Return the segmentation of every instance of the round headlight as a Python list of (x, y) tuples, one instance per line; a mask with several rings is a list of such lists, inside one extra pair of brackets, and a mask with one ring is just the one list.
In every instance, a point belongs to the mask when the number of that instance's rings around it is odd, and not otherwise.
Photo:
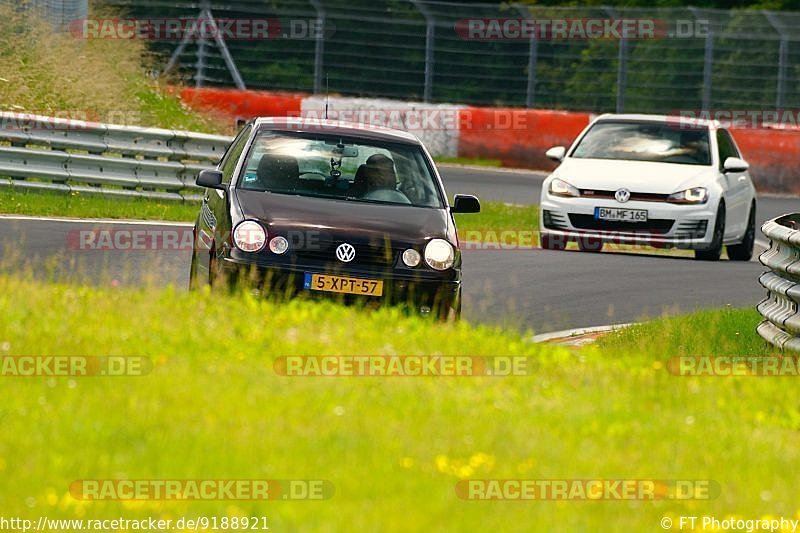
[(257, 252), (264, 248), (267, 239), (266, 232), (260, 224), (254, 221), (243, 221), (235, 227), (233, 234), (233, 239), (236, 247), (245, 252)]
[(444, 239), (432, 239), (425, 248), (425, 262), (432, 268), (439, 270), (445, 270), (453, 266), (455, 255), (455, 251), (452, 245)]
[(402, 255), (402, 259), (405, 265), (412, 268), (417, 266), (420, 264), (421, 258), (420, 253), (413, 249), (406, 249)]
[(276, 254), (281, 254), (285, 253), (288, 249), (289, 245), (287, 239), (281, 236), (276, 236), (270, 240), (269, 245), (270, 251)]

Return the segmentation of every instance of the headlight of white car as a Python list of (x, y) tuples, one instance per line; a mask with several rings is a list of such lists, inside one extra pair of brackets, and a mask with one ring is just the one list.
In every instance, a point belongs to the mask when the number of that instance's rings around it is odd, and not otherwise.
[(438, 270), (445, 270), (453, 266), (455, 257), (455, 251), (452, 245), (444, 239), (432, 239), (425, 248), (424, 255), (426, 263), (432, 268)]
[(257, 252), (264, 248), (267, 240), (266, 232), (260, 224), (251, 220), (247, 220), (238, 224), (233, 231), (233, 238), (235, 246), (245, 252)]
[(668, 196), (667, 201), (671, 203), (688, 204), (700, 204), (705, 203), (708, 199), (707, 189), (703, 187), (696, 187), (674, 193)]
[(556, 196), (571, 197), (579, 197), (580, 193), (578, 189), (561, 179), (555, 178), (550, 183), (548, 189), (549, 193)]

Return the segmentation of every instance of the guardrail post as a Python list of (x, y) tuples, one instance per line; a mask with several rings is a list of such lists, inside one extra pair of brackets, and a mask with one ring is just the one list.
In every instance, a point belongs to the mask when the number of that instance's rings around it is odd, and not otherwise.
[(314, 80), (313, 91), (316, 95), (322, 92), (322, 80), (324, 57), (324, 44), (325, 34), (326, 14), (322, 0), (309, 0), (316, 11), (317, 17), (316, 21), (317, 27), (317, 33), (315, 41), (314, 74)]
[(195, 79), (195, 87), (200, 88), (203, 84), (205, 67), (206, 65), (206, 45), (207, 47), (206, 39), (202, 36), (198, 37), (197, 49), (197, 53)]
[(785, 91), (787, 72), (788, 54), (789, 42), (787, 33), (777, 19), (775, 13), (767, 11), (763, 11), (765, 17), (780, 36), (778, 59), (777, 81), (776, 92), (776, 110), (780, 113), (784, 109), (785, 103)]
[[(533, 32), (529, 41), (529, 53), (527, 69), (526, 107), (530, 108), (534, 106), (535, 98), (535, 87), (537, 80), (538, 56), (538, 36)], [(528, 7), (521, 6), (516, 7), (521, 14), (525, 18), (531, 17), (531, 13)]]
[[(703, 112), (710, 112), (711, 106), (712, 77), (713, 73), (713, 54), (714, 44), (713, 46), (714, 32), (713, 28), (709, 23), (708, 28), (708, 32), (705, 37), (704, 50), (703, 84), (702, 91), (702, 103), (701, 107)], [(699, 9), (689, 6), (689, 10), (698, 22), (705, 20), (698, 17)]]
[(198, 47), (196, 67), (197, 71), (195, 76), (196, 83), (200, 83), (201, 75), (205, 67), (205, 38), (201, 35), (197, 36), (197, 28), (201, 26), (206, 26), (201, 21), (208, 21), (208, 25), (213, 33), (214, 40), (232, 77), (237, 88), (242, 90), (246, 89), (244, 82), (238, 69), (223, 38), (219, 33), (215, 18), (212, 13), (209, 0), (202, 0), (200, 4), (201, 11), (197, 22), (183, 37), (177, 48), (173, 52), (167, 64), (164, 69), (164, 73), (168, 72), (178, 64), (179, 58), (189, 41), (194, 37), (198, 37), (200, 41)]
[(423, 102), (429, 102), (432, 97), (432, 91), (434, 68), (435, 23), (435, 18), (428, 8), (423, 4), (421, 0), (410, 0), (425, 18), (426, 22), (425, 57), (424, 85)]
[[(616, 112), (620, 113), (624, 112), (625, 102), (625, 94), (627, 79), (628, 40), (626, 35), (622, 34), (620, 38), (618, 50), (617, 89), (616, 98)], [(610, 7), (604, 8), (612, 19), (620, 18), (618, 12)]]

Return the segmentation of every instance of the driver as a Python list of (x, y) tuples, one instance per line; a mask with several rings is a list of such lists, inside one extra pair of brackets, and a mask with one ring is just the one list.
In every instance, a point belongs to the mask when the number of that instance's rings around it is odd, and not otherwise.
[(364, 179), (366, 183), (367, 191), (363, 198), (381, 201), (385, 201), (399, 203), (410, 203), (409, 199), (401, 192), (396, 190), (397, 182), (396, 173), (393, 160), (387, 156), (382, 154), (374, 154), (367, 159), (364, 166), (363, 173)]

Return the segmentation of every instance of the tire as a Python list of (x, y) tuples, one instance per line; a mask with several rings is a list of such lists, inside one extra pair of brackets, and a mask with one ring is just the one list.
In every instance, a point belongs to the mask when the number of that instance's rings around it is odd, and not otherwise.
[(718, 208), (714, 228), (713, 239), (711, 244), (707, 249), (701, 250), (695, 250), (695, 259), (706, 261), (719, 261), (722, 252), (724, 232), (725, 230), (725, 205), (721, 202)]
[(207, 284), (213, 289), (217, 289), (220, 284), (220, 277), (218, 271), (218, 264), (215, 250), (211, 250), (208, 268), (208, 277)]
[(197, 282), (196, 261), (196, 257), (193, 251), (190, 264), (189, 275), (189, 291), (197, 290), (199, 287)]
[(565, 249), (568, 241), (567, 237), (544, 233), (540, 233), (540, 245), (542, 249), (549, 250), (556, 250), (561, 251)]
[(459, 297), (455, 305), (451, 307), (447, 317), (447, 322), (457, 322), (461, 320), (462, 309), (461, 298)]
[(726, 249), (728, 258), (733, 261), (748, 261), (752, 258), (755, 239), (755, 205), (753, 204), (750, 209), (747, 228), (744, 236), (742, 242), (736, 245), (728, 245)]
[(442, 322), (456, 322), (460, 321), (462, 308), (461, 295), (461, 291), (460, 289), (452, 301), (447, 304), (440, 306), (437, 313), (438, 320)]
[(577, 238), (577, 244), (579, 249), (584, 252), (601, 252), (604, 246), (604, 242), (598, 238), (588, 237)]

